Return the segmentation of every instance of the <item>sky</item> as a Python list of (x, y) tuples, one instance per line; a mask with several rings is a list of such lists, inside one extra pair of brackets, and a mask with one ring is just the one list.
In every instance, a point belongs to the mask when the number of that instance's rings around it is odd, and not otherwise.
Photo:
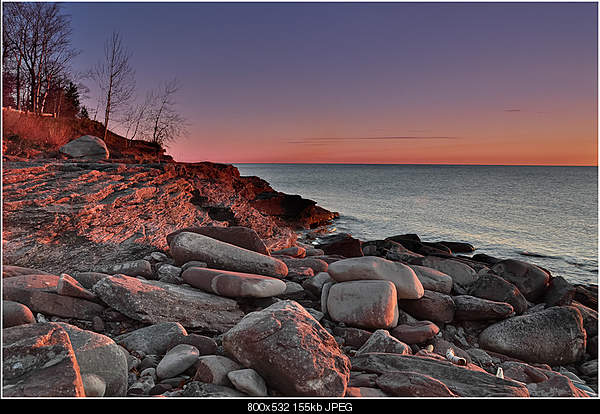
[[(271, 163), (499, 164), (510, 165), (597, 165), (598, 155), (598, 50), (598, 12), (596, 3), (447, 3), (407, 2), (359, 3), (190, 3), (63, 2), (63, 11), (71, 16), (73, 46), (83, 51), (73, 62), (74, 69), (83, 71), (101, 59), (104, 41), (117, 29), (132, 52), (139, 98), (163, 82), (177, 77), (182, 87), (177, 97), (179, 111), (188, 121), (188, 134), (168, 146), (167, 153), (182, 162)], [(93, 95), (85, 102), (91, 110), (96, 106)]]

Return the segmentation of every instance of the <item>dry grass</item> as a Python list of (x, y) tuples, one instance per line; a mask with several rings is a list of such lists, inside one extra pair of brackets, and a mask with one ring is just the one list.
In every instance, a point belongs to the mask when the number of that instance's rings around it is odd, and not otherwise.
[(60, 147), (73, 138), (74, 131), (71, 125), (61, 120), (50, 117), (42, 117), (34, 115), (3, 108), (2, 113), (2, 118), (3, 122), (2, 131), (3, 139), (21, 140), (24, 146), (40, 149)]

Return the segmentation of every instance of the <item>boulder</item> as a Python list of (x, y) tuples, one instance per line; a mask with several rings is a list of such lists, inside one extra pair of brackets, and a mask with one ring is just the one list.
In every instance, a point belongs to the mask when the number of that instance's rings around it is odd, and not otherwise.
[(2, 275), (3, 279), (12, 277), (16, 276), (31, 275), (49, 275), (52, 274), (41, 270), (24, 267), (19, 266), (15, 266), (3, 264), (2, 267)]
[(283, 255), (298, 258), (302, 258), (306, 256), (306, 249), (302, 247), (296, 246), (295, 246), (287, 248), (278, 250), (276, 250), (270, 253), (273, 255)]
[(445, 241), (440, 241), (436, 243), (438, 243), (447, 247), (454, 253), (470, 253), (476, 250), (475, 249), (471, 244), (465, 242)]
[(430, 290), (445, 294), (450, 294), (453, 286), (453, 279), (448, 275), (438, 270), (432, 268), (416, 265), (408, 265), (415, 273), (425, 290)]
[(510, 304), (517, 315), (522, 314), (527, 308), (527, 301), (516, 286), (496, 275), (491, 274), (481, 274), (477, 280), (473, 284), (469, 286), (468, 293), (469, 295), (493, 301), (506, 303)]
[(342, 233), (320, 238), (319, 243), (316, 247), (324, 251), (328, 255), (339, 255), (347, 258), (364, 256), (361, 247), (361, 241), (346, 233)]
[(532, 302), (536, 302), (542, 298), (548, 286), (550, 278), (550, 274), (537, 266), (522, 261), (511, 259), (506, 259), (497, 263), (492, 266), (491, 270), (504, 279), (516, 286), (526, 299)]
[(363, 345), (358, 350), (355, 355), (359, 355), (373, 352), (394, 353), (406, 355), (412, 353), (411, 348), (406, 344), (391, 336), (388, 330), (380, 329), (375, 331)]
[(37, 323), (17, 326), (3, 329), (2, 335), (3, 397), (85, 397), (85, 392), (78, 363), (68, 335), (62, 327), (55, 323)]
[(147, 279), (155, 279), (153, 272), (151, 263), (149, 261), (141, 259), (117, 264), (98, 269), (98, 273), (104, 273), (112, 275), (119, 274), (123, 274), (129, 276), (135, 277), (140, 276)]
[(104, 278), (93, 286), (93, 292), (106, 304), (132, 319), (153, 324), (164, 322), (178, 322), (185, 327), (194, 328), (200, 328), (211, 331), (224, 332), (231, 328), (242, 318), (243, 314), (234, 300), (214, 295), (192, 288), (154, 281), (145, 281), (122, 275), (115, 275)]
[(59, 276), (51, 275), (24, 275), (3, 279), (3, 300), (18, 302), (26, 306), (34, 313), (39, 313), (67, 318), (74, 318), (86, 320), (91, 320), (95, 317), (100, 315), (104, 310), (104, 306), (84, 299), (68, 296), (59, 295), (57, 291)]
[(241, 369), (228, 372), (227, 375), (228, 378), (236, 389), (250, 396), (264, 397), (268, 396), (266, 384), (261, 376), (253, 369)]
[(507, 319), (489, 326), (479, 334), (479, 343), (481, 348), (499, 353), (531, 363), (543, 363), (551, 365), (565, 365), (579, 361), (585, 355), (586, 337), (581, 314), (575, 307), (552, 307), (545, 310)]
[(36, 323), (35, 318), (30, 309), (26, 306), (20, 303), (7, 300), (2, 300), (2, 325), (3, 329), (15, 326), (27, 324)]
[(428, 341), (437, 335), (440, 330), (438, 326), (432, 322), (424, 320), (425, 321), (418, 321), (411, 323), (400, 324), (391, 330), (391, 335), (403, 342), (407, 344), (419, 344)]
[(442, 323), (446, 323), (450, 322), (454, 319), (455, 309), (455, 305), (451, 296), (437, 292), (426, 290), (423, 296), (419, 299), (413, 300), (399, 300), (398, 305), (399, 307), (414, 317), (420, 320), (425, 320)]
[(457, 397), (445, 384), (432, 377), (417, 372), (409, 371), (397, 371), (384, 374), (378, 377), (376, 381), (377, 386), (389, 395), (397, 397)]
[(233, 360), (224, 356), (216, 355), (208, 355), (199, 357), (195, 363), (196, 372), (193, 380), (225, 386), (231, 386), (232, 384), (227, 375), (232, 371), (239, 370), (243, 368), (240, 364)]
[(96, 301), (97, 299), (94, 294), (85, 288), (76, 280), (67, 274), (61, 274), (58, 280), (57, 285), (57, 292), (59, 295), (68, 296), (85, 299), (91, 301)]
[(405, 371), (414, 372), (434, 379), (442, 383), (455, 395), (463, 397), (526, 397), (530, 395), (524, 384), (514, 381), (496, 377), (471, 364), (464, 366), (455, 365), (445, 360), (441, 360), (428, 357), (408, 355), (377, 353), (370, 353), (351, 358), (352, 369), (382, 375), (399, 371)]
[(209, 355), (214, 354), (217, 350), (218, 346), (214, 339), (207, 336), (196, 334), (186, 334), (184, 329), (180, 328), (184, 330), (179, 334), (175, 334), (169, 343), (167, 347), (167, 351), (178, 345), (183, 344), (191, 345), (195, 347), (198, 351), (200, 355)]
[(166, 354), (172, 341), (187, 336), (187, 331), (180, 323), (174, 322), (164, 322), (155, 324), (126, 333), (115, 338), (116, 342), (130, 352), (136, 351), (141, 352), (147, 355), (161, 355)]
[(58, 151), (73, 158), (105, 159), (108, 159), (110, 154), (105, 142), (100, 138), (90, 135), (86, 135), (75, 139), (60, 147)]
[(300, 269), (309, 268), (313, 270), (314, 274), (321, 272), (326, 272), (328, 269), (328, 263), (325, 261), (316, 257), (295, 258), (286, 256), (277, 256), (277, 259), (285, 263), (288, 268), (290, 273), (294, 270), (298, 271)]
[(417, 299), (423, 296), (424, 290), (422, 285), (414, 271), (406, 265), (381, 258), (372, 256), (367, 256), (363, 257), (353, 258), (338, 261), (329, 265), (328, 273), (330, 274), (331, 278), (339, 282), (343, 282), (359, 280), (379, 280), (390, 281), (395, 284), (398, 299)]
[(504, 319), (510, 315), (515, 311), (509, 303), (492, 301), (468, 295), (452, 296), (455, 307), (455, 313), (454, 318), (457, 320), (477, 320)]
[[(76, 357), (82, 377), (92, 375), (99, 377), (103, 380), (105, 388), (103, 396), (125, 396), (127, 391), (127, 380), (128, 368), (126, 355), (112, 339), (106, 336), (90, 331), (81, 329), (72, 325), (64, 323), (57, 323), (67, 332)], [(90, 394), (84, 383), (86, 395)]]
[(355, 327), (367, 329), (388, 329), (396, 326), (398, 319), (398, 304), (396, 288), (392, 282), (380, 280), (361, 280), (337, 283), (332, 285), (326, 298), (326, 309), (332, 320)]
[(227, 270), (246, 273), (257, 274), (282, 278), (287, 276), (288, 270), (287, 266), (281, 261), (266, 255), (249, 250), (211, 238), (200, 234), (188, 232), (181, 232), (171, 239), (170, 247), (172, 256), (178, 265), (194, 260), (205, 262), (211, 268)]
[(282, 294), (286, 289), (286, 283), (280, 279), (259, 275), (195, 267), (190, 267), (183, 272), (182, 277), (185, 282), (196, 288), (222, 296), (234, 298), (239, 297), (252, 297), (259, 298), (276, 296)]
[(332, 282), (333, 280), (327, 272), (321, 272), (312, 277), (307, 279), (302, 283), (302, 287), (307, 291), (317, 297), (320, 297), (323, 286), (326, 283)]
[(348, 358), (343, 354), (335, 340), (304, 308), (294, 301), (280, 301), (261, 311), (249, 313), (234, 327), (223, 335), (223, 346), (226, 352), (231, 355), (245, 367), (255, 369), (270, 387), (290, 396), (343, 396), (349, 379), (350, 367)]
[(560, 276), (556, 276), (551, 278), (547, 289), (544, 295), (543, 301), (548, 307), (557, 306), (570, 305), (576, 293), (576, 287)]
[(185, 344), (181, 344), (170, 349), (160, 361), (156, 368), (156, 374), (158, 378), (162, 379), (174, 377), (182, 373), (197, 362), (199, 357), (199, 352), (197, 348), (191, 345)]
[(356, 348), (362, 347), (370, 337), (372, 334), (372, 332), (358, 328), (339, 326), (333, 326), (333, 333), (336, 337), (340, 338), (344, 341), (344, 345)]
[(457, 260), (443, 258), (435, 256), (426, 256), (416, 264), (435, 269), (446, 274), (452, 278), (454, 284), (456, 284), (463, 288), (465, 288), (474, 282), (477, 278), (477, 273), (473, 268), (464, 263)]
[(167, 244), (170, 245), (173, 238), (178, 234), (184, 232), (190, 232), (199, 234), (252, 251), (265, 255), (269, 255), (269, 252), (265, 244), (255, 231), (251, 228), (239, 226), (222, 227), (210, 226), (202, 227), (188, 227), (177, 230), (167, 235)]

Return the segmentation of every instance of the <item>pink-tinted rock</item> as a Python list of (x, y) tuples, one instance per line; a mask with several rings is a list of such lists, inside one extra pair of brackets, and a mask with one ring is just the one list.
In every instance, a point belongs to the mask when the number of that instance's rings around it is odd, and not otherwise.
[(95, 316), (99, 316), (105, 308), (101, 305), (84, 299), (73, 297), (60, 295), (56, 293), (59, 280), (59, 276), (51, 275), (26, 275), (3, 279), (3, 299), (18, 302), (27, 306), (32, 312), (58, 316), (66, 318), (74, 318), (88, 320), (92, 320)]
[(30, 324), (3, 329), (2, 347), (3, 381), (3, 397), (85, 397), (85, 392), (78, 364), (68, 335), (58, 324), (50, 323)]
[(24, 267), (19, 266), (15, 266), (3, 264), (2, 267), (2, 277), (7, 278), (17, 276), (43, 274), (47, 275), (52, 274), (41, 270)]
[(377, 385), (386, 393), (392, 396), (401, 397), (457, 397), (445, 384), (438, 380), (429, 376), (415, 372), (409, 371), (398, 371), (384, 374), (377, 379)]
[(20, 303), (15, 302), (7, 300), (2, 300), (2, 317), (3, 323), (2, 328), (8, 328), (14, 326), (26, 324), (35, 323), (36, 321), (30, 309), (26, 306)]
[(57, 292), (59, 295), (75, 297), (93, 301), (97, 300), (94, 294), (86, 289), (76, 280), (70, 276), (66, 274), (62, 274), (59, 278), (57, 285)]
[(172, 239), (178, 234), (182, 232), (191, 232), (203, 235), (227, 243), (263, 254), (268, 255), (269, 251), (262, 240), (254, 230), (250, 228), (239, 226), (222, 227), (210, 226), (206, 226), (204, 227), (186, 227), (175, 231), (166, 236), (168, 245), (170, 245)]
[(424, 320), (426, 321), (420, 321), (399, 325), (391, 330), (391, 334), (402, 342), (409, 344), (417, 344), (422, 343), (434, 337), (439, 331), (439, 327), (432, 322)]
[(224, 334), (223, 341), (225, 351), (246, 367), (256, 370), (269, 386), (288, 396), (344, 396), (350, 372), (350, 364), (348, 359), (342, 352), (335, 340), (304, 308), (294, 301), (280, 301), (263, 310), (247, 314), (240, 323)]
[(259, 298), (276, 296), (284, 293), (286, 286), (285, 282), (279, 279), (266, 276), (237, 272), (195, 267), (192, 267), (185, 270), (182, 275), (183, 280), (190, 285), (204, 291), (227, 297), (254, 297)]

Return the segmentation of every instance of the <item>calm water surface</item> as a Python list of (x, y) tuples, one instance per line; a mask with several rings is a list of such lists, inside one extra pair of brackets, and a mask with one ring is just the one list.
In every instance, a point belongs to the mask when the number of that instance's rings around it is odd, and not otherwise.
[[(513, 258), (528, 261), (547, 268), (554, 275), (561, 275), (574, 282), (598, 283), (598, 184), (597, 167), (462, 166), (416, 165), (296, 164), (235, 164), (242, 176), (256, 175), (268, 181), (275, 190), (315, 200), (322, 207), (340, 213), (340, 219), (335, 222), (336, 232), (347, 232), (362, 240), (380, 239), (401, 233), (416, 233), (425, 241), (448, 240), (469, 242), (477, 248), (476, 253), (484, 253), (501, 258)], [(524, 256), (523, 253), (533, 254), (540, 257)]]

